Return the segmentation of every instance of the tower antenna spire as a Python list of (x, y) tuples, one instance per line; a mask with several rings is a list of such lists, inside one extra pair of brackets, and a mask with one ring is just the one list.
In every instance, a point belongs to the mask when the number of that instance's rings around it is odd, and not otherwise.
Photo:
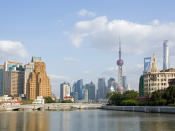
[(119, 38), (119, 60), (121, 60), (121, 46), (120, 35)]

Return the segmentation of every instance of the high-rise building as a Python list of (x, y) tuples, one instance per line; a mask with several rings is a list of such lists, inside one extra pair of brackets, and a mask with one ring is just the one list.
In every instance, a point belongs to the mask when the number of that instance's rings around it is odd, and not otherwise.
[(75, 89), (75, 92), (78, 92), (78, 98), (79, 100), (84, 99), (81, 97), (83, 97), (82, 93), (83, 85), (83, 80), (81, 79), (77, 81)]
[(24, 91), (23, 92), (24, 82), (24, 69), (22, 63), (13, 62), (9, 61), (6, 61), (4, 65), (3, 78), (3, 94), (5, 95), (20, 96)]
[(86, 83), (85, 88), (88, 89), (88, 100), (90, 101), (94, 101), (95, 99), (95, 84), (92, 82), (87, 84)]
[(47, 76), (45, 64), (44, 62), (39, 62), (31, 61), (34, 62), (34, 69), (31, 73), (27, 82), (26, 91), (26, 93), (27, 99), (31, 99), (32, 100), (37, 98), (37, 96), (41, 96), (45, 97), (49, 96), (52, 97), (51, 86), (49, 77)]
[(151, 57), (147, 57), (145, 58), (144, 59), (144, 73), (146, 73), (150, 71), (151, 65)]
[(0, 96), (4, 95), (3, 94), (3, 75), (4, 65), (0, 65)]
[(128, 82), (127, 81), (127, 76), (122, 76), (122, 79), (124, 91), (127, 91)]
[(105, 78), (99, 78), (98, 81), (98, 86), (97, 95), (97, 99), (106, 99), (107, 90), (105, 82)]
[(121, 58), (121, 44), (119, 39), (119, 59), (117, 60), (118, 70), (118, 90), (117, 88), (118, 92), (124, 93), (122, 92), (124, 91), (123, 88), (122, 75), (122, 67), (124, 63), (122, 59)]
[(164, 71), (168, 69), (169, 67), (169, 53), (168, 40), (165, 40), (163, 43), (163, 69)]
[(85, 88), (84, 91), (84, 102), (88, 102), (89, 98), (88, 97), (88, 93), (89, 95), (88, 89)]
[(111, 78), (108, 79), (108, 88), (110, 88), (113, 84), (114, 81), (115, 83), (115, 79), (111, 77)]
[(63, 100), (64, 100), (64, 97), (69, 97), (71, 92), (71, 88), (69, 83), (65, 82), (61, 84), (60, 85), (60, 99)]
[(34, 67), (34, 63), (31, 62), (29, 63), (24, 66), (24, 71), (25, 69), (24, 74), (24, 93), (26, 96), (26, 90), (27, 82), (31, 73), (32, 71), (33, 73)]

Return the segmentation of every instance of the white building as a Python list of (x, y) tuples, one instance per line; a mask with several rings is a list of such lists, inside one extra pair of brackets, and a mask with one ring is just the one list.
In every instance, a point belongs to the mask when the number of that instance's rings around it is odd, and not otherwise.
[(44, 100), (43, 96), (37, 96), (37, 100), (36, 98), (33, 102), (33, 104), (45, 104), (45, 98)]
[(64, 82), (64, 84), (63, 82), (60, 86), (60, 99), (63, 100), (65, 96), (66, 97), (69, 97), (71, 92), (71, 88), (69, 84), (69, 83)]

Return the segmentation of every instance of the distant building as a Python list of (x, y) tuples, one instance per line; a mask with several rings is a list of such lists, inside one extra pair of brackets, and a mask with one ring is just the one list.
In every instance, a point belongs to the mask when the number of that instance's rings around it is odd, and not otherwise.
[(165, 40), (163, 44), (163, 69), (164, 71), (168, 69), (169, 67), (169, 53), (168, 40)]
[(109, 87), (113, 86), (113, 82), (115, 82), (115, 79), (111, 77), (111, 78), (108, 79), (108, 88), (111, 88)]
[(88, 102), (89, 98), (88, 100), (88, 93), (89, 95), (88, 89), (84, 89), (84, 102)]
[(24, 93), (26, 96), (26, 88), (29, 77), (31, 73), (32, 71), (33, 73), (34, 67), (34, 63), (31, 62), (29, 63), (24, 66), (24, 71), (25, 69), (24, 74)]
[(65, 83), (60, 84), (60, 99), (63, 100), (64, 100), (65, 97), (70, 97), (71, 89), (70, 85), (68, 84), (70, 83), (63, 82)]
[(124, 91), (127, 91), (128, 82), (127, 81), (127, 76), (122, 76), (122, 79)]
[(83, 98), (82, 90), (83, 88), (83, 80), (81, 79), (77, 81), (74, 88), (74, 92), (77, 92), (78, 94), (78, 100), (84, 99)]
[(34, 62), (34, 61), (33, 59), (34, 65), (34, 69), (31, 73), (27, 82), (26, 91), (27, 100), (28, 99), (33, 100), (37, 98), (37, 96), (39, 96), (48, 97), (48, 96), (52, 97), (51, 86), (49, 77), (47, 76), (45, 64), (44, 62)]
[(78, 100), (78, 92), (73, 92), (73, 97), (75, 102), (79, 101)]
[(0, 65), (0, 96), (4, 95), (3, 94), (3, 77), (4, 65)]
[(144, 71), (142, 72), (146, 73), (150, 71), (151, 65), (151, 57), (148, 57), (144, 58)]
[(22, 93), (23, 95), (24, 79), (24, 69), (22, 63), (13, 62), (9, 61), (6, 61), (4, 65), (3, 78), (3, 94), (6, 95), (11, 95), (17, 97), (21, 95)]
[(106, 99), (107, 91), (107, 90), (105, 82), (105, 78), (99, 78), (98, 81), (98, 86), (97, 95), (97, 99)]
[(95, 85), (92, 81), (91, 83), (85, 85), (85, 88), (88, 89), (88, 100), (90, 101), (94, 101), (95, 99)]
[(158, 70), (156, 62), (156, 58), (157, 57), (153, 56), (153, 60), (152, 65), (150, 72), (144, 74), (144, 96), (146, 97), (150, 97), (152, 93), (153, 92), (157, 90), (165, 89), (169, 87), (169, 79), (171, 79), (175, 78), (175, 69), (170, 69), (163, 71), (165, 70), (160, 71)]

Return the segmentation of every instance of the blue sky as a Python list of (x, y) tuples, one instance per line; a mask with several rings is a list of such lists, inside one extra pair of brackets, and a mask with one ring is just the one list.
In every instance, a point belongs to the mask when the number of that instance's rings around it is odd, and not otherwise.
[(88, 1), (76, 0), (69, 1), (63, 0), (31, 0), (29, 1), (15, 0), (0, 1), (0, 62), (2, 63), (6, 60), (12, 60), (26, 63), (31, 60), (31, 56), (41, 56), (44, 62), (46, 62), (47, 72), (51, 79), (54, 93), (58, 94), (59, 90), (59, 84), (65, 80), (71, 82), (78, 79), (83, 78), (85, 83), (92, 81), (97, 82), (98, 77), (104, 77), (107, 79), (111, 76), (117, 78), (117, 74), (116, 61), (118, 57), (117, 46), (118, 48), (118, 38), (121, 37), (124, 63), (124, 74), (128, 76), (128, 79), (132, 89), (138, 89), (138, 79), (143, 69), (143, 58), (149, 56), (155, 53), (158, 60), (158, 65), (161, 70), (162, 66), (162, 43), (164, 39), (168, 39), (170, 42), (171, 52), (171, 67), (175, 67), (173, 60), (175, 55), (173, 51), (175, 49), (174, 45), (175, 39), (175, 7), (174, 9), (175, 1), (171, 0), (147, 0), (143, 1), (139, 0), (87, 0)]

